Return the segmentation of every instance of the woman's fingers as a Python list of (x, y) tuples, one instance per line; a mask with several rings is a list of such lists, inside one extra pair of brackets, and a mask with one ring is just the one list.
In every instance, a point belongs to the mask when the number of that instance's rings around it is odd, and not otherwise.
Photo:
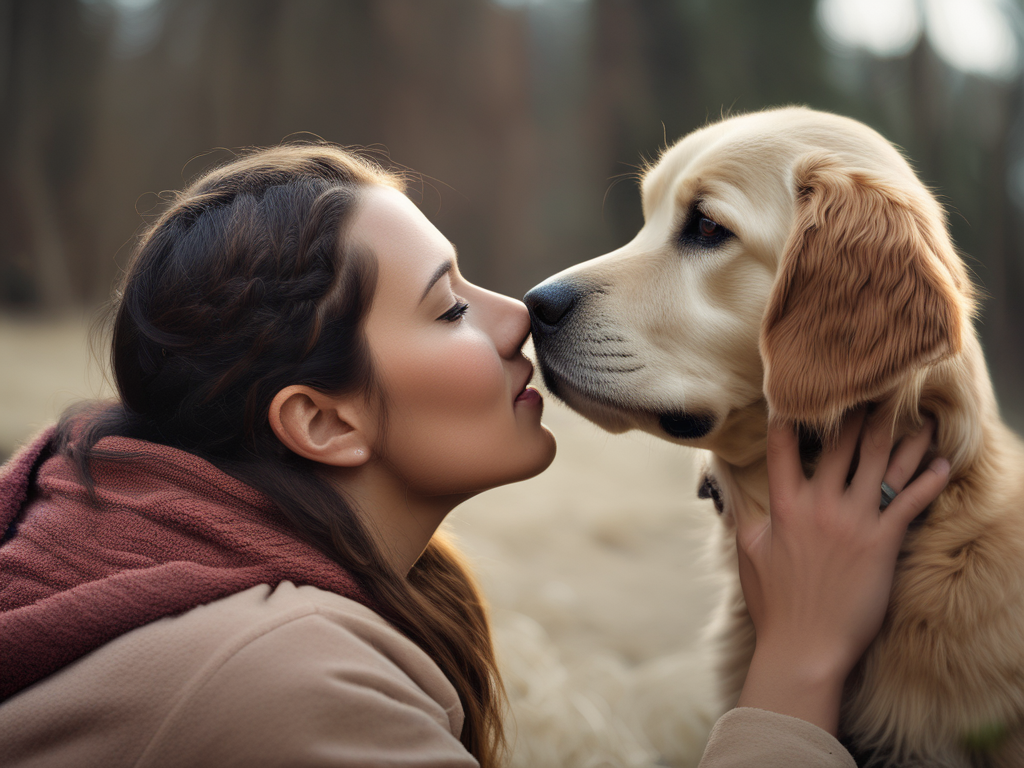
[(859, 459), (855, 475), (851, 482), (855, 492), (860, 492), (862, 488), (867, 492), (879, 491), (881, 482), (889, 464), (894, 442), (891, 425), (885, 420), (869, 417), (861, 437)]
[(949, 462), (943, 458), (936, 458), (931, 461), (927, 469), (912, 482), (900, 491), (881, 515), (881, 519), (903, 530), (938, 496), (948, 483), (950, 468)]
[[(859, 439), (861, 448), (859, 464), (850, 489), (871, 508), (877, 508), (883, 480), (898, 494), (882, 517), (902, 530), (936, 498), (948, 482), (949, 464), (945, 459), (934, 459), (925, 472), (908, 485), (930, 447), (935, 428), (935, 420), (927, 419), (919, 432), (905, 437), (893, 452), (891, 430), (883, 423), (865, 423), (866, 412), (862, 409), (846, 417), (837, 448), (823, 453), (813, 479), (824, 484), (818, 487), (843, 487)], [(788, 514), (788, 500), (795, 499), (799, 490), (806, 482), (801, 465), (797, 433), (790, 424), (770, 423), (768, 433), (768, 471), (771, 478), (772, 516)], [(748, 544), (757, 541), (770, 526), (768, 518), (736, 503), (735, 512), (741, 543)]]
[(865, 430), (861, 443), (860, 458), (856, 474), (851, 482), (852, 490), (859, 496), (881, 498), (881, 482), (886, 482), (896, 493), (902, 489), (917, 470), (931, 443), (935, 424), (929, 417), (919, 432), (906, 436), (893, 452), (891, 427), (884, 422), (870, 423)]
[(934, 433), (935, 424), (933, 420), (927, 419), (921, 430), (915, 434), (906, 436), (899, 445), (888, 463), (883, 479), (889, 486), (898, 492), (903, 489), (917, 470), (928, 450)]
[(786, 422), (773, 421), (769, 423), (767, 439), (767, 466), (769, 475), (772, 479), (772, 488), (781, 495), (788, 497), (794, 493), (800, 482), (804, 480), (799, 453), (799, 443), (794, 424)]
[[(777, 500), (788, 500), (795, 497), (801, 485), (805, 481), (799, 454), (799, 442), (793, 423), (771, 421), (768, 428), (767, 441), (767, 465), (770, 478), (770, 497)], [(756, 548), (764, 545), (764, 536), (770, 536), (772, 516), (785, 515), (788, 505), (787, 501), (771, 502), (769, 510), (763, 510), (751, 500), (737, 493), (730, 504), (737, 527), (737, 541), (742, 555), (747, 556)]]
[(838, 443), (834, 450), (827, 450), (822, 454), (819, 464), (815, 471), (815, 477), (834, 487), (844, 489), (852, 460), (864, 422), (866, 413), (865, 408), (860, 408), (846, 416)]

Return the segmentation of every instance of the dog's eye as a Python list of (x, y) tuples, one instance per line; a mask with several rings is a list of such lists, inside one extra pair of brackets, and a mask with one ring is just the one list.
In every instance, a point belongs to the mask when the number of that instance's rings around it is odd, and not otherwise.
[(698, 226), (698, 230), (701, 236), (708, 238), (712, 237), (722, 229), (717, 223), (705, 217), (701, 217)]
[(713, 248), (732, 236), (732, 232), (720, 224), (704, 215), (699, 209), (694, 209), (691, 214), (679, 237), (680, 244), (693, 247), (704, 248)]

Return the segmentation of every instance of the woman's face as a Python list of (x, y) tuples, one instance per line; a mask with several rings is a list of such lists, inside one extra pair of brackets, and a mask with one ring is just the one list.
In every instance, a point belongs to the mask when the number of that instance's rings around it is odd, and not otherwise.
[(554, 435), (540, 422), (543, 405), (539, 392), (526, 386), (533, 374), (533, 364), (520, 352), (530, 329), (528, 313), (522, 302), (482, 289), (466, 281), (458, 271), (454, 247), (403, 193), (381, 186), (365, 191), (347, 233), (352, 245), (369, 247), (379, 264), (376, 291), (364, 326), (376, 375), (386, 395), (387, 432), (377, 450), (410, 491), (426, 496), (464, 495), (533, 476), (547, 467), (555, 457)]

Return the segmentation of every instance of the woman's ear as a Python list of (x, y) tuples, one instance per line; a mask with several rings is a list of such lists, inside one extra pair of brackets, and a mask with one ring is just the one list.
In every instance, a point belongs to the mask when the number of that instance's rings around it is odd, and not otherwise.
[(272, 400), (268, 413), (270, 425), (278, 439), (292, 452), (321, 464), (343, 467), (355, 467), (364, 464), (371, 456), (372, 435), (368, 431), (369, 422), (362, 398), (356, 395), (328, 395), (306, 386), (294, 385), (282, 389)]
[(845, 167), (840, 159), (823, 152), (806, 156), (795, 170), (797, 196), (795, 222), (785, 248), (762, 324), (760, 346), (765, 371), (764, 390), (773, 416), (805, 423), (827, 437), (835, 433), (846, 410), (884, 395), (912, 370), (960, 351), (962, 327), (971, 308), (970, 289), (959, 270), (937, 207), (930, 209), (924, 190), (905, 189), (860, 170)]

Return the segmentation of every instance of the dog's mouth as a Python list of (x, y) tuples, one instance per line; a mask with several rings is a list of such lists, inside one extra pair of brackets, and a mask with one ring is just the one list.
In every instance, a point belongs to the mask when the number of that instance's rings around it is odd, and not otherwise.
[(601, 393), (585, 383), (577, 381), (577, 377), (564, 375), (556, 371), (548, 364), (543, 356), (538, 355), (542, 377), (549, 392), (571, 408), (607, 431), (614, 433), (620, 433), (639, 426), (636, 422), (634, 409), (626, 408), (614, 398)]
[(550, 393), (578, 412), (608, 431), (617, 433), (637, 428), (654, 433), (661, 433), (671, 439), (692, 441), (701, 439), (714, 431), (719, 422), (714, 414), (698, 410), (679, 410), (663, 411), (641, 401), (625, 402), (613, 392), (599, 391), (557, 371), (540, 355), (540, 367), (543, 379)]
[(716, 419), (710, 414), (682, 412), (662, 413), (657, 420), (661, 429), (671, 437), (676, 439), (693, 440), (701, 438), (712, 432), (716, 424)]

